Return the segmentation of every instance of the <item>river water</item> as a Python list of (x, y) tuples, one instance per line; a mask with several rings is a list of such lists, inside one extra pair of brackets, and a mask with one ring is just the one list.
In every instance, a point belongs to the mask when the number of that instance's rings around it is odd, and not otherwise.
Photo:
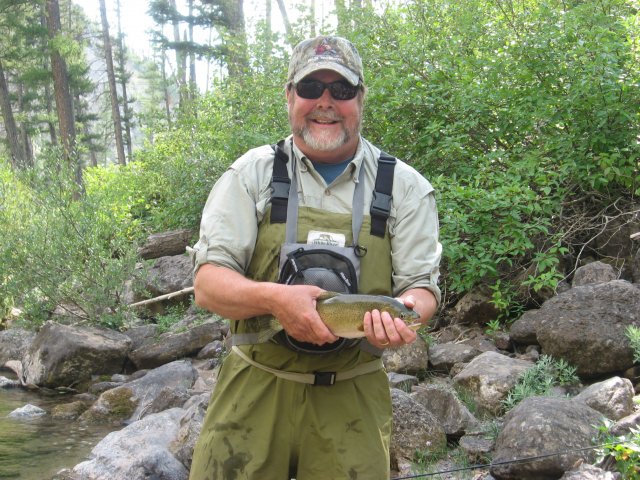
[[(63, 468), (71, 468), (85, 459), (93, 447), (114, 428), (106, 426), (88, 426), (73, 420), (54, 419), (49, 415), (31, 419), (18, 419), (6, 417), (10, 412), (27, 404), (35, 405), (50, 413), (54, 405), (72, 401), (70, 396), (45, 396), (20, 389), (0, 389), (0, 479), (47, 480)], [(0, 375), (10, 378), (15, 378), (8, 372), (0, 370)]]

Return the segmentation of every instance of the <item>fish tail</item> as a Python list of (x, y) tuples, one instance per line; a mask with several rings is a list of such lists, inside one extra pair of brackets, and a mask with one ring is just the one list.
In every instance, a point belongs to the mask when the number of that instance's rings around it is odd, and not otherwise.
[(262, 343), (268, 342), (271, 338), (283, 329), (282, 325), (281, 325), (274, 316), (269, 318), (260, 318), (260, 329), (258, 333), (257, 342)]

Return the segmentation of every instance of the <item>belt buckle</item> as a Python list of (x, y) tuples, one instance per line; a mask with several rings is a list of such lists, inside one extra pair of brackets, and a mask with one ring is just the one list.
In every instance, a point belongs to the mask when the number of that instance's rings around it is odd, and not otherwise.
[(335, 384), (336, 378), (336, 372), (314, 372), (314, 381), (313, 386), (330, 386)]

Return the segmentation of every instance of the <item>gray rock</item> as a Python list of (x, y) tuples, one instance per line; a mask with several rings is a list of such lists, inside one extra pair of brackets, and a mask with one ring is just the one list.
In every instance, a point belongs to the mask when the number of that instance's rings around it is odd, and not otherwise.
[(28, 404), (24, 406), (14, 410), (8, 414), (8, 417), (13, 418), (30, 418), (39, 417), (47, 414), (47, 412), (39, 407), (31, 404)]
[(392, 468), (397, 470), (400, 462), (413, 459), (416, 451), (442, 449), (446, 444), (446, 436), (437, 419), (424, 407), (414, 400), (406, 393), (397, 389), (392, 389), (391, 393), (393, 408), (393, 428), (390, 451)]
[(429, 354), (428, 345), (419, 335), (415, 342), (398, 348), (391, 348), (384, 351), (382, 359), (387, 371), (416, 375), (427, 370), (429, 361)]
[(36, 335), (23, 361), (23, 374), (25, 383), (52, 388), (61, 386), (76, 387), (90, 381), (92, 375), (112, 374), (121, 372), (124, 366), (131, 341), (128, 337), (115, 331), (90, 327), (76, 327), (47, 322)]
[(449, 373), (456, 363), (467, 363), (480, 354), (481, 352), (472, 346), (460, 343), (445, 343), (441, 344), (435, 344), (430, 347), (429, 352), (429, 360), (434, 370), (436, 371)]
[(623, 280), (615, 280), (610, 282), (576, 287), (553, 298), (532, 314), (536, 316), (538, 321), (537, 338), (544, 353), (558, 359), (563, 359), (576, 368), (578, 375), (584, 378), (590, 378), (624, 371), (633, 365), (633, 352), (624, 332), (630, 325), (640, 325), (640, 288)]
[(502, 409), (502, 402), (506, 397), (509, 391), (517, 382), (520, 376), (526, 369), (532, 367), (533, 363), (527, 361), (511, 358), (495, 352), (485, 352), (472, 360), (464, 369), (453, 378), (455, 385), (465, 388), (474, 398), (479, 410), (498, 415)]
[(410, 395), (412, 399), (424, 406), (439, 422), (447, 436), (454, 437), (461, 437), (464, 433), (477, 426), (478, 422), (465, 405), (460, 400), (452, 388), (441, 385), (427, 385), (416, 386)]
[(13, 328), (0, 331), (0, 367), (4, 365), (6, 361), (15, 360), (22, 360), (25, 352), (26, 352), (36, 335), (34, 332), (18, 328)]
[(180, 408), (173, 408), (163, 412), (150, 415), (139, 421), (133, 423), (120, 431), (112, 432), (96, 445), (91, 452), (90, 459), (77, 465), (73, 468), (73, 473), (84, 480), (143, 479), (176, 480), (188, 480), (188, 471), (182, 463), (174, 457), (169, 448), (177, 437), (184, 410)]
[(154, 368), (178, 359), (194, 355), (206, 345), (214, 340), (220, 340), (222, 336), (220, 323), (216, 322), (209, 322), (196, 326), (180, 333), (166, 333), (159, 336), (156, 342), (142, 346), (137, 349), (130, 352), (129, 357), (134, 364), (139, 369), (143, 369)]
[(622, 480), (620, 473), (607, 471), (592, 465), (582, 464), (581, 465), (564, 473), (560, 480)]
[(478, 287), (463, 296), (458, 302), (454, 308), (454, 322), (464, 324), (476, 324), (483, 325), (498, 317), (498, 312), (491, 300), (491, 293), (486, 287)]
[(594, 284), (604, 283), (617, 279), (617, 274), (611, 265), (599, 261), (595, 261), (578, 268), (575, 273), (572, 284), (573, 287)]
[(418, 378), (412, 375), (402, 374), (394, 372), (388, 372), (388, 378), (391, 388), (395, 388), (400, 389), (406, 392), (410, 391), (413, 386), (418, 384), (419, 380)]
[(589, 386), (577, 395), (573, 400), (581, 402), (598, 411), (610, 419), (614, 420), (618, 420), (633, 413), (634, 407), (633, 401), (634, 391), (631, 381), (625, 378), (614, 377), (605, 381), (596, 383)]
[[(492, 475), (501, 480), (531, 480), (558, 479), (579, 460), (591, 461), (595, 458), (592, 450), (579, 450), (593, 445), (592, 440), (597, 433), (597, 425), (602, 424), (602, 414), (583, 404), (566, 398), (546, 397), (530, 397), (525, 399), (505, 415), (503, 427), (497, 438), (491, 471)], [(498, 464), (519, 458), (524, 458), (546, 455), (558, 452), (568, 452), (561, 455), (546, 456), (535, 461)]]

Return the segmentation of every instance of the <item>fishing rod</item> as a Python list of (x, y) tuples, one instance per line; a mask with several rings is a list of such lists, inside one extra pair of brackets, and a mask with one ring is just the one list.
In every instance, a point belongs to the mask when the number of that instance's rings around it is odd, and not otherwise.
[(620, 441), (616, 442), (611, 442), (604, 444), (559, 452), (544, 454), (528, 457), (523, 457), (518, 459), (495, 462), (484, 464), (478, 464), (466, 467), (462, 467), (430, 473), (414, 474), (406, 476), (394, 477), (390, 480), (407, 480), (423, 478), (469, 470), (473, 470), (511, 464), (525, 463), (545, 458), (590, 450), (625, 443), (624, 441)]

